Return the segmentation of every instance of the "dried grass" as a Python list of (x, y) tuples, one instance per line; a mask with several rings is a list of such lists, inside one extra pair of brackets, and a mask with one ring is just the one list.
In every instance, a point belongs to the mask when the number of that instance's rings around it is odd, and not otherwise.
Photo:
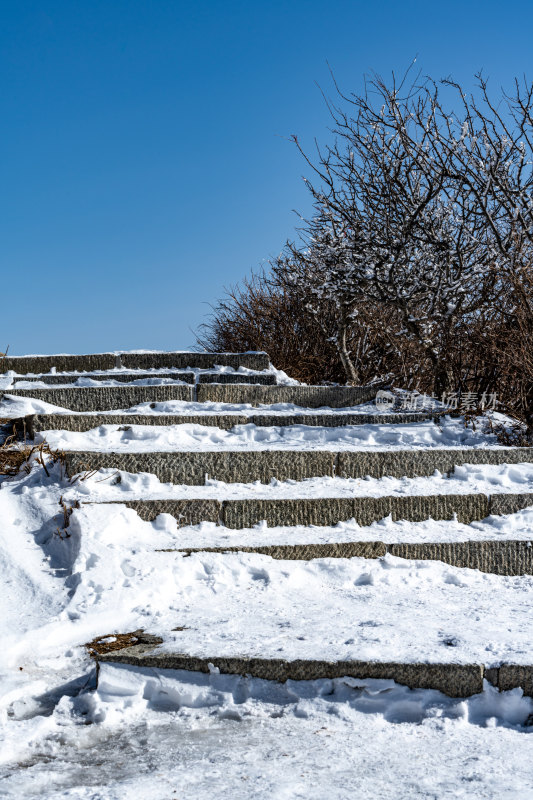
[(154, 645), (162, 643), (162, 638), (145, 633), (143, 628), (132, 632), (120, 634), (116, 633), (108, 634), (96, 638), (85, 645), (91, 657), (93, 658), (140, 644), (147, 644)]
[(23, 469), (28, 475), (31, 470), (31, 464), (32, 456), (42, 466), (47, 476), (50, 476), (48, 465), (64, 461), (64, 453), (60, 451), (52, 451), (47, 443), (43, 442), (37, 445), (28, 445), (25, 440), (20, 441), (18, 432), (14, 430), (12, 434), (8, 435), (0, 447), (0, 476), (15, 476)]
[(486, 432), (495, 434), (500, 444), (511, 447), (533, 447), (533, 440), (531, 436), (528, 432), (524, 423), (518, 421), (509, 426), (499, 423), (495, 423), (488, 418), (487, 423)]

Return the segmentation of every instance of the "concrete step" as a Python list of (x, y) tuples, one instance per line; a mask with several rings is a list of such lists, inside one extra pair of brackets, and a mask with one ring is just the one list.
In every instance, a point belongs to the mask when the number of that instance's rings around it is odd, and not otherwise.
[(127, 506), (134, 509), (143, 520), (152, 521), (161, 513), (167, 513), (175, 517), (181, 526), (210, 521), (235, 530), (248, 529), (264, 521), (268, 527), (284, 526), (333, 526), (340, 522), (354, 519), (360, 526), (367, 526), (390, 515), (393, 520), (406, 520), (417, 522), (429, 519), (448, 520), (457, 515), (458, 522), (466, 524), (494, 515), (511, 514), (533, 505), (533, 493), (497, 493), (490, 495), (477, 492), (468, 494), (394, 495), (379, 497), (321, 498), (289, 498), (257, 499), (252, 497), (237, 500), (181, 499), (131, 500), (126, 502)]
[(190, 368), (211, 369), (217, 366), (226, 366), (235, 369), (241, 367), (258, 371), (269, 369), (269, 356), (263, 352), (235, 353), (207, 353), (181, 352), (134, 353), (124, 353), (119, 356), (122, 366), (129, 369), (176, 368), (186, 369)]
[(374, 384), (359, 387), (323, 386), (265, 386), (255, 385), (251, 386), (211, 384), (199, 384), (197, 388), (197, 398), (199, 402), (229, 403), (233, 404), (270, 405), (280, 403), (288, 403), (299, 406), (309, 408), (332, 407), (330, 408), (349, 407), (371, 401), (375, 398), (382, 384)]
[(474, 569), (487, 573), (508, 576), (533, 575), (533, 549), (531, 542), (520, 540), (489, 540), (481, 541), (405, 543), (387, 544), (377, 541), (366, 541), (268, 545), (185, 548), (176, 549), (171, 552), (182, 552), (188, 555), (197, 552), (252, 552), (283, 560), (308, 560), (320, 558), (378, 558), (387, 554), (410, 560), (425, 560), (440, 561), (455, 567)]
[(23, 389), (10, 389), (0, 394), (1, 397), (5, 394), (36, 399), (48, 403), (74, 411), (83, 412), (98, 410), (112, 410), (132, 407), (141, 403), (151, 402), (182, 401), (192, 401), (194, 388), (191, 384), (170, 384), (158, 386), (134, 386), (70, 387)]
[(20, 429), (25, 425), (27, 433), (31, 437), (38, 432), (49, 430), (87, 431), (102, 425), (165, 425), (197, 424), (218, 427), (224, 430), (230, 430), (238, 425), (253, 424), (257, 426), (277, 426), (284, 427), (294, 425), (333, 427), (374, 424), (406, 424), (432, 419), (438, 419), (438, 415), (431, 413), (411, 413), (379, 414), (350, 414), (346, 413), (314, 414), (253, 414), (249, 416), (241, 414), (203, 414), (189, 415), (149, 414), (144, 415), (138, 414), (36, 414), (14, 421)]
[[(533, 462), (533, 448), (503, 447), (489, 448), (442, 449), (354, 451), (298, 450), (242, 450), (151, 452), (121, 452), (65, 451), (65, 468), (70, 477), (81, 472), (107, 467), (132, 473), (147, 472), (156, 475), (161, 482), (191, 485), (204, 485), (206, 477), (229, 483), (270, 482), (273, 477), (281, 481), (328, 476), (352, 478), (377, 477), (412, 477), (431, 476), (437, 469), (442, 473), (451, 473), (455, 466), (466, 464), (506, 464), (529, 463)], [(149, 387), (164, 390), (184, 390), (190, 387)], [(100, 391), (80, 388), (81, 392)]]
[(276, 376), (272, 373), (254, 373), (256, 374), (240, 373), (207, 372), (198, 374), (198, 382), (201, 384), (231, 384), (276, 385)]
[(465, 697), (483, 692), (484, 678), (503, 692), (520, 686), (526, 695), (533, 696), (533, 665), (502, 664), (498, 667), (487, 668), (484, 664), (463, 664), (450, 662), (432, 663), (412, 663), (369, 661), (330, 661), (301, 659), (292, 661), (284, 659), (256, 658), (237, 655), (233, 657), (211, 655), (203, 657), (159, 650), (160, 638), (140, 634), (139, 643), (127, 648), (96, 656), (96, 660), (101, 663), (114, 663), (158, 669), (168, 669), (210, 673), (215, 668), (224, 674), (244, 675), (278, 682), (342, 678), (393, 680), (410, 688), (434, 689), (452, 697)]
[(52, 369), (59, 371), (82, 371), (111, 370), (121, 365), (118, 357), (112, 353), (101, 353), (103, 354), (79, 355), (46, 355), (11, 357), (0, 358), (0, 374), (10, 371), (13, 371), (22, 375), (30, 373), (37, 374), (47, 373)]
[[(373, 400), (378, 390), (375, 386), (357, 387), (324, 387), (244, 385), (214, 384), (198, 384), (194, 389), (197, 402), (207, 402), (260, 405), (260, 404), (287, 403), (309, 408), (328, 407), (349, 407)], [(183, 400), (190, 401), (194, 399), (191, 386), (159, 387), (155, 386), (117, 387), (72, 387), (63, 388), (7, 389), (2, 394), (31, 397), (75, 411), (101, 411), (128, 408), (141, 402), (161, 402), (165, 400)], [(128, 393), (132, 388), (146, 390), (142, 400), (137, 400), (134, 404), (128, 401)], [(185, 389), (182, 395), (161, 395), (155, 391), (162, 388)], [(91, 396), (91, 392), (114, 392), (112, 406), (104, 393), (100, 402), (98, 393)]]
[[(353, 519), (361, 526), (368, 526), (390, 515), (394, 521), (452, 520), (455, 514), (459, 523), (467, 524), (494, 515), (511, 514), (533, 505), (533, 494), (492, 494), (473, 493), (462, 495), (386, 496), (376, 497), (257, 500), (253, 498), (234, 500), (194, 499), (130, 500), (122, 503), (132, 509), (145, 521), (152, 522), (162, 513), (174, 516), (180, 528), (207, 522), (233, 530), (250, 529), (263, 521), (268, 527), (331, 526)], [(284, 543), (268, 544), (268, 535), (262, 530), (257, 544), (235, 545), (170, 548), (170, 552), (254, 552), (285, 560), (305, 560), (328, 557), (337, 558), (376, 558), (389, 554), (406, 559), (439, 560), (456, 567), (464, 567), (501, 575), (533, 574), (533, 548), (530, 541), (501, 539), (440, 542), (409, 542), (385, 543), (379, 540), (364, 540), (299, 543), (297, 531), (289, 536), (294, 540)], [(115, 505), (106, 502), (83, 505)]]
[(48, 385), (64, 385), (75, 384), (78, 379), (85, 378), (95, 381), (105, 381), (112, 380), (123, 383), (130, 383), (135, 380), (148, 379), (169, 379), (190, 384), (195, 384), (195, 373), (191, 372), (172, 372), (152, 373), (148, 372), (126, 373), (112, 371), (107, 373), (87, 373), (63, 375), (59, 374), (45, 374), (40, 376), (24, 377), (14, 378), (14, 385), (15, 389), (20, 382), (28, 382), (33, 383), (42, 382)]
[(40, 374), (48, 372), (54, 368), (58, 371), (78, 371), (89, 372), (97, 370), (109, 370), (119, 367), (130, 369), (177, 368), (185, 369), (190, 368), (211, 369), (216, 366), (226, 366), (236, 369), (240, 367), (261, 371), (269, 368), (269, 356), (264, 352), (250, 353), (205, 353), (183, 352), (161, 352), (143, 353), (106, 353), (86, 355), (57, 355), (11, 356), (0, 358), (0, 374), (11, 371), (21, 374)]
[[(83, 373), (75, 375), (47, 374), (29, 377), (23, 376), (14, 379), (14, 385), (23, 382), (29, 382), (33, 383), (40, 382), (50, 385), (65, 385), (74, 384), (80, 378), (86, 378), (96, 381), (104, 381), (113, 380), (124, 383), (130, 383), (135, 380), (156, 379), (166, 379), (194, 384), (196, 380), (196, 374), (192, 372), (150, 372), (122, 373), (113, 371), (106, 373)], [(276, 379), (274, 373), (262, 373), (251, 374), (206, 372), (198, 374), (198, 382), (203, 383), (275, 385)]]

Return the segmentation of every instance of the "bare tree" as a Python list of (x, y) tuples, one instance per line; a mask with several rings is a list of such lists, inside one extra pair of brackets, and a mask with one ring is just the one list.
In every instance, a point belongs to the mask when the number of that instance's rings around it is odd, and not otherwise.
[(305, 374), (319, 380), (344, 379), (354, 383), (390, 374), (408, 384), (433, 390), (437, 395), (459, 388), (498, 392), (505, 407), (523, 417), (533, 438), (533, 101), (533, 85), (516, 81), (512, 93), (491, 93), (483, 75), (477, 75), (477, 89), (470, 95), (450, 79), (438, 82), (408, 74), (389, 85), (375, 75), (361, 95), (339, 95), (335, 105), (330, 103), (334, 140), (311, 158), (293, 137), (309, 167), (312, 179), (307, 182), (314, 204), (313, 213), (301, 225), (299, 242), (289, 244), (272, 266), (274, 280), (266, 283), (264, 296), (245, 286), (248, 296), (237, 293), (228, 306), (217, 308), (220, 336), (231, 338), (237, 330), (241, 340), (273, 348), (296, 370), (306, 361)]
[[(495, 282), (491, 253), (486, 246), (486, 222), (478, 213), (476, 199), (465, 184), (456, 180), (448, 162), (453, 162), (453, 154), (445, 149), (437, 160), (432, 152), (441, 133), (441, 107), (437, 89), (432, 84), (388, 85), (376, 77), (362, 96), (341, 96), (348, 110), (329, 105), (334, 124), (335, 141), (319, 152), (313, 163), (294, 139), (318, 179), (316, 185), (308, 181), (319, 219), (335, 217), (352, 249), (352, 280), (367, 298), (399, 310), (406, 333), (418, 341), (433, 366), (435, 391), (439, 394), (452, 389), (453, 381), (446, 353), (459, 321), (485, 304)], [(348, 279), (337, 284), (340, 306), (347, 305), (342, 298), (353, 295), (349, 273), (344, 271)], [(334, 293), (335, 275), (331, 272), (329, 282)]]
[[(342, 219), (337, 218), (325, 207), (301, 232), (304, 245), (288, 244), (285, 252), (272, 262), (272, 270), (278, 281), (287, 287), (290, 292), (301, 297), (306, 309), (314, 317), (336, 349), (348, 382), (355, 385), (361, 382), (362, 361), (365, 357), (371, 358), (371, 338), (365, 329), (356, 332), (358, 325), (359, 306), (368, 298), (364, 273), (364, 245), (358, 240), (352, 227), (347, 227)], [(352, 352), (354, 337), (357, 343), (356, 352)]]
[[(472, 197), (478, 214), (486, 226), (485, 246), (490, 254), (498, 285), (497, 313), (506, 336), (497, 344), (496, 355), (503, 361), (502, 370), (506, 378), (507, 402), (520, 409), (527, 423), (529, 435), (533, 435), (533, 279), (533, 83), (515, 80), (512, 94), (501, 91), (494, 98), (483, 75), (477, 74), (478, 95), (467, 95), (459, 84), (448, 79), (444, 83), (455, 91), (458, 96), (462, 113), (460, 119), (448, 116), (446, 120), (446, 134), (438, 144), (434, 143), (432, 156), (445, 165), (450, 178)], [(441, 120), (446, 117), (441, 109)]]

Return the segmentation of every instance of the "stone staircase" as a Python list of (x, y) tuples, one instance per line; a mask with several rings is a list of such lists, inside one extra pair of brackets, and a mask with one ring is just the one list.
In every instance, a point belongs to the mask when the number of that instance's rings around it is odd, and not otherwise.
[[(146, 353), (12, 357), (0, 359), (0, 377), (5, 395), (45, 402), (66, 411), (29, 414), (14, 421), (30, 438), (48, 431), (86, 432), (98, 427), (205, 425), (227, 431), (242, 425), (269, 427), (310, 426), (328, 428), (359, 425), (407, 425), (420, 421), (438, 425), (439, 416), (434, 412), (357, 413), (355, 406), (373, 401), (380, 385), (358, 387), (280, 385), (265, 353)], [(516, 464), (533, 462), (533, 448), (483, 447), (409, 449), (341, 450), (332, 448), (312, 450), (281, 448), (109, 452), (95, 449), (67, 450), (63, 459), (68, 477), (101, 469), (154, 474), (160, 481), (188, 488), (183, 497), (127, 499), (125, 505), (135, 510), (142, 520), (153, 521), (162, 513), (172, 515), (181, 527), (207, 522), (240, 532), (265, 522), (268, 527), (331, 526), (350, 519), (365, 527), (390, 515), (394, 521), (455, 520), (466, 525), (493, 515), (511, 514), (533, 504), (532, 493), (479, 492), (339, 497), (276, 497), (276, 484), (268, 489), (268, 497), (247, 497), (207, 498), (198, 490), (214, 480), (228, 485), (295, 481), (324, 477), (354, 479), (393, 477), (413, 479), (438, 472), (452, 476), (456, 467), (466, 464)], [(276, 680), (344, 677), (393, 679), (410, 687), (437, 688), (455, 697), (481, 692), (484, 678), (503, 690), (519, 685), (533, 694), (533, 667), (508, 664), (488, 669), (482, 664), (362, 661), (287, 660), (246, 656), (201, 656), (160, 650), (161, 639), (140, 633), (136, 645), (99, 656), (99, 660), (140, 666), (208, 671), (214, 666), (224, 672), (246, 674)], [(182, 556), (197, 552), (250, 552), (293, 561), (327, 557), (376, 559), (388, 554), (402, 558), (434, 560), (498, 575), (533, 575), (533, 548), (527, 540), (492, 539), (488, 540), (387, 542), (372, 540), (300, 542), (289, 535), (287, 543), (175, 548)], [(185, 403), (181, 413), (157, 413), (157, 404)], [(279, 404), (291, 404), (289, 410), (279, 409)]]

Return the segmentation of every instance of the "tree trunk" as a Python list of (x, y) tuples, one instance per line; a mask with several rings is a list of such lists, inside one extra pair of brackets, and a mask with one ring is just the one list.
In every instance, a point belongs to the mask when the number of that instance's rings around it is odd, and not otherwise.
[(455, 389), (454, 384), (454, 375), (451, 365), (444, 354), (444, 357), (436, 358), (433, 362), (435, 371), (434, 378), (434, 394), (437, 399), (442, 399), (443, 395), (451, 393)]
[(417, 339), (422, 346), (432, 366), (433, 372), (433, 388), (434, 396), (440, 400), (443, 395), (454, 391), (454, 373), (444, 345), (450, 339), (449, 332), (453, 326), (453, 318), (447, 318), (444, 323), (445, 333), (441, 329), (440, 346), (436, 346), (435, 341), (430, 339), (424, 334), (419, 325), (410, 315), (407, 307), (401, 307), (404, 323), (407, 331)]
[(344, 317), (339, 323), (338, 330), (337, 343), (339, 355), (347, 378), (347, 383), (354, 385), (358, 385), (360, 382), (360, 378), (359, 373), (352, 360), (347, 345), (347, 323)]
[(533, 440), (533, 385), (530, 384), (525, 394), (525, 402), (524, 419), (527, 427), (527, 431), (526, 431), (528, 439)]

